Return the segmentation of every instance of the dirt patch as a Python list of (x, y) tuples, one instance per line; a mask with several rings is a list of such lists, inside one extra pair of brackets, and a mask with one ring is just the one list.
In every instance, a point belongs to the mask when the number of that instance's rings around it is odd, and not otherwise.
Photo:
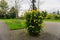
[(19, 29), (21, 30), (17, 30), (11, 31), (11, 39), (14, 40), (58, 40), (58, 38), (54, 35), (50, 34), (46, 32), (42, 33), (38, 36), (37, 37), (33, 37), (29, 35), (26, 29)]

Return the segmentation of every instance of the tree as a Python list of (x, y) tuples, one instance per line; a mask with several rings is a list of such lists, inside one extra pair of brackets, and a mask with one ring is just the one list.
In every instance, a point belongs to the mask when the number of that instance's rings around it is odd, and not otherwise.
[(2, 10), (0, 8), (0, 18), (2, 18)]
[(0, 3), (0, 10), (2, 10), (2, 14), (4, 17), (3, 18), (7, 17), (5, 15), (7, 12), (8, 6), (6, 1), (5, 0), (1, 0)]
[(57, 11), (57, 15), (59, 15), (60, 13), (58, 9)]
[(18, 18), (18, 11), (17, 0), (15, 0), (15, 4), (16, 14), (16, 18)]
[(12, 7), (9, 12), (10, 17), (12, 18), (16, 18), (17, 10), (13, 7)]
[(37, 10), (36, 6), (35, 5), (36, 0), (32, 0), (32, 10)]
[(0, 6), (2, 9), (6, 9), (8, 6), (7, 7), (7, 2), (5, 0), (1, 0), (0, 2)]

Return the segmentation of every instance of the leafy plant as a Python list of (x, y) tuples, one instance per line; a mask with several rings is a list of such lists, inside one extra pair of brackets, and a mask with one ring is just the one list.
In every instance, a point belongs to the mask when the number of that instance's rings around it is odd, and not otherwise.
[(43, 18), (40, 14), (40, 12), (36, 10), (34, 10), (26, 12), (26, 19), (27, 29), (29, 33), (29, 34), (33, 35), (37, 35), (41, 32), (42, 28)]
[(42, 15), (44, 19), (46, 19), (47, 13), (47, 11), (42, 11), (41, 15)]

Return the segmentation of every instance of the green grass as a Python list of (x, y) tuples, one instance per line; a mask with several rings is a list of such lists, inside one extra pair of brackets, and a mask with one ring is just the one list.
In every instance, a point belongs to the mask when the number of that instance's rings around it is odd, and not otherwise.
[(60, 22), (60, 20), (55, 20), (50, 19), (46, 20), (43, 21), (47, 22)]
[[(22, 29), (26, 28), (25, 20), (17, 19), (0, 19), (2, 20), (6, 23), (10, 30)], [(60, 22), (60, 20), (43, 20), (46, 22)]]
[(3, 19), (5, 20), (2, 19), (7, 25), (11, 31), (12, 30), (21, 29), (26, 28), (25, 20), (17, 19)]

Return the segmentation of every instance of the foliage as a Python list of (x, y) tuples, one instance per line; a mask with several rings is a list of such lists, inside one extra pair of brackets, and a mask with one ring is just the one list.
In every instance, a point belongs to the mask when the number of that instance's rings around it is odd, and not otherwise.
[(35, 10), (30, 11), (26, 12), (26, 20), (27, 28), (28, 32), (32, 35), (38, 35), (41, 31), (42, 27), (43, 19), (42, 15), (40, 15), (40, 12)]
[(35, 6), (36, 0), (33, 0), (31, 1), (32, 5), (32, 11), (30, 11), (26, 12), (26, 19), (27, 29), (29, 33), (29, 34), (34, 35), (34, 36), (39, 34), (41, 32), (43, 20), (43, 16), (39, 14), (41, 13), (38, 11), (37, 12), (37, 7)]
[(5, 18), (8, 19), (12, 18), (16, 18), (18, 14), (18, 10), (16, 8), (12, 7), (8, 13), (8, 6), (6, 1), (5, 0), (1, 0), (0, 3), (0, 18), (5, 19)]
[(8, 6), (7, 7), (7, 2), (5, 0), (1, 0), (0, 2), (0, 6), (2, 9), (6, 9)]
[(46, 17), (46, 19), (52, 19), (57, 20), (55, 19), (60, 19), (60, 14), (50, 14), (48, 13)]
[(7, 2), (5, 0), (1, 0), (0, 3), (0, 18), (6, 18), (7, 10), (8, 9)]
[(42, 15), (44, 19), (46, 19), (47, 13), (46, 11), (42, 11), (41, 15)]
[(54, 16), (51, 14), (47, 14), (46, 19), (54, 19), (52, 17)]
[(10, 19), (10, 15), (8, 14), (6, 14), (6, 19)]
[(12, 7), (9, 12), (8, 14), (10, 15), (10, 18), (16, 18), (16, 16), (17, 10), (13, 7)]
[(60, 19), (60, 15), (55, 15), (55, 19)]

